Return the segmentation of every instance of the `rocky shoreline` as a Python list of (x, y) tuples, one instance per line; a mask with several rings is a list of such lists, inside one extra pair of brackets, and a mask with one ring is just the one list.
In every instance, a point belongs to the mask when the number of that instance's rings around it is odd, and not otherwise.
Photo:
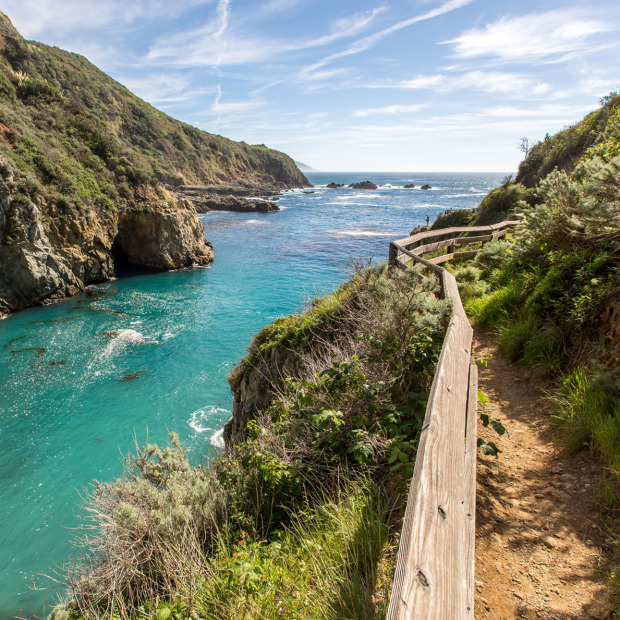
[(198, 214), (207, 213), (213, 211), (255, 212), (267, 213), (281, 210), (275, 203), (283, 188), (275, 186), (265, 186), (234, 184), (228, 185), (201, 185), (181, 186), (169, 189), (178, 200), (185, 200), (192, 204)]
[(87, 285), (103, 283), (116, 276), (119, 270), (129, 265), (157, 271), (161, 271), (209, 264), (213, 259), (213, 247), (204, 235), (204, 228), (196, 216), (195, 209), (189, 203), (175, 200), (164, 190), (145, 185), (135, 189), (132, 208), (120, 210), (92, 207), (73, 208), (69, 205), (17, 198), (15, 180), (9, 166), (0, 168), (0, 316), (35, 305), (45, 304), (81, 293)]

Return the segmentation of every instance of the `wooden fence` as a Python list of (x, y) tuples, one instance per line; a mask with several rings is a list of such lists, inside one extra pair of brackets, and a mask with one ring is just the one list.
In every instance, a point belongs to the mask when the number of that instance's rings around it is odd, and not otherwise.
[[(387, 620), (449, 620), (474, 619), (474, 598), (475, 519), (477, 427), (477, 368), (471, 358), (472, 330), (463, 307), (454, 275), (438, 265), (448, 260), (474, 256), (478, 250), (454, 252), (453, 248), (500, 238), (516, 225), (518, 221), (507, 221), (491, 226), (443, 229), (421, 233), (390, 243), (389, 266), (405, 268), (410, 261), (418, 262), (434, 271), (440, 280), (444, 297), (452, 300), (453, 308), (430, 393), (408, 496)], [(446, 247), (449, 253), (426, 260), (420, 255)]]

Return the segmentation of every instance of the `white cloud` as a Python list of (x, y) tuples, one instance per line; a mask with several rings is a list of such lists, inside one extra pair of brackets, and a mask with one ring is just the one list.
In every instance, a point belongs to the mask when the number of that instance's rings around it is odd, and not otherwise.
[(392, 88), (410, 90), (430, 90), (440, 93), (446, 93), (465, 90), (472, 90), (493, 93), (520, 95), (531, 95), (540, 96), (546, 94), (550, 91), (550, 87), (547, 83), (534, 79), (522, 74), (493, 71), (471, 71), (459, 74), (449, 74), (443, 73), (431, 75), (418, 75), (411, 79), (398, 81), (386, 81), (366, 84), (367, 88)]
[[(366, 29), (377, 16), (385, 11), (385, 7), (379, 7), (367, 12), (354, 14), (334, 21), (330, 26), (328, 34), (309, 39), (278, 40), (273, 38), (266, 39), (248, 34), (242, 31), (241, 24), (236, 28), (229, 27), (229, 0), (218, 0), (218, 18), (200, 28), (166, 37), (152, 46), (147, 56), (148, 60), (167, 64), (187, 66), (226, 66), (261, 63), (295, 51), (325, 46), (342, 39), (354, 36)], [(244, 21), (248, 21), (247, 14)]]
[(216, 11), (217, 15), (217, 27), (213, 35), (216, 40), (221, 38), (228, 26), (229, 12), (230, 4), (230, 0), (218, 0)]
[(467, 31), (456, 38), (443, 43), (454, 45), (454, 56), (461, 59), (471, 59), (485, 57), (493, 58), (505, 62), (529, 62), (542, 60), (558, 60), (593, 49), (601, 43), (591, 41), (592, 36), (615, 30), (611, 24), (594, 19), (580, 11), (572, 10), (556, 10), (543, 13), (531, 14), (518, 17), (504, 17), (498, 21), (487, 25), (483, 30), (475, 28)]
[(314, 71), (337, 59), (362, 52), (372, 48), (377, 42), (394, 33), (417, 23), (434, 18), (470, 4), (474, 0), (449, 0), (436, 8), (418, 16), (400, 21), (387, 28), (357, 41), (345, 50), (332, 54), (313, 64), (303, 69), (302, 72)]
[(208, 87), (192, 88), (192, 81), (190, 76), (182, 76), (177, 74), (155, 73), (150, 73), (139, 77), (133, 76), (119, 76), (117, 80), (138, 96), (154, 105), (176, 103), (193, 100), (206, 94), (216, 92), (215, 87)]
[(232, 102), (223, 103), (218, 101), (211, 106), (210, 111), (217, 114), (226, 114), (245, 113), (264, 105), (265, 102), (249, 100), (250, 101)]
[(213, 4), (213, 0), (179, 0), (175, 2), (168, 2), (164, 0), (134, 0), (128, 3), (123, 0), (4, 0), (2, 9), (11, 19), (22, 35), (28, 38), (39, 36), (42, 32), (66, 33), (88, 29), (102, 29), (111, 24), (127, 24), (141, 20), (150, 20), (156, 18), (170, 18), (193, 6)]
[(359, 117), (364, 117), (376, 115), (392, 115), (416, 112), (423, 108), (424, 106), (420, 104), (403, 105), (399, 104), (392, 105), (376, 108), (359, 109), (354, 112), (354, 116)]
[(332, 69), (334, 70), (319, 71), (304, 73), (302, 73), (297, 76), (299, 81), (317, 81), (331, 79), (337, 77), (342, 77), (350, 72), (348, 69)]
[(536, 108), (520, 108), (513, 106), (493, 106), (484, 110), (484, 114), (492, 117), (513, 118), (511, 119), (543, 117), (549, 120), (553, 120), (559, 117), (576, 119), (591, 111), (592, 106), (590, 104), (578, 105), (550, 104), (544, 104)]

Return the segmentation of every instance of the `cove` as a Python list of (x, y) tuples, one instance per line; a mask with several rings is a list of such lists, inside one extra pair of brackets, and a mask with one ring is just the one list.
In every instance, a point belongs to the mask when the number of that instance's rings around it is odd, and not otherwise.
[[(0, 455), (0, 534), (5, 558), (0, 576), (0, 620), (19, 615), (26, 618), (43, 617), (55, 602), (58, 590), (31, 590), (33, 578), (38, 586), (51, 586), (41, 574), (52, 574), (75, 552), (69, 544), (83, 516), (80, 499), (94, 479), (108, 481), (123, 471), (123, 456), (132, 453), (135, 443), (163, 443), (169, 430), (178, 433), (194, 464), (213, 458), (221, 448), (221, 428), (230, 415), (232, 400), (226, 377), (240, 361), (255, 332), (275, 318), (295, 311), (312, 298), (331, 291), (347, 278), (346, 264), (350, 257), (386, 260), (389, 240), (404, 236), (415, 226), (449, 208), (473, 207), (502, 179), (502, 174), (393, 174), (309, 173), (315, 193), (291, 192), (278, 201), (282, 211), (268, 214), (212, 213), (200, 216), (215, 250), (215, 262), (207, 268), (125, 277), (96, 288), (112, 294), (76, 297), (51, 306), (26, 310), (0, 321), (0, 435), (4, 449)], [(330, 181), (347, 184), (368, 179), (377, 182), (379, 190), (325, 189)], [(143, 335), (144, 345), (104, 336), (104, 332), (129, 328)], [(404, 189), (406, 183), (431, 184), (432, 190)]]

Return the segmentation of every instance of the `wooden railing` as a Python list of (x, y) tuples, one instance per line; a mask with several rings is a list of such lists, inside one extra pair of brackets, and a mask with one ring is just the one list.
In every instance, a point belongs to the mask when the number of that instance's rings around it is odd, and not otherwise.
[(388, 613), (388, 620), (447, 620), (474, 619), (475, 512), (477, 428), (477, 368), (471, 360), (472, 329), (464, 311), (455, 277), (437, 264), (451, 259), (472, 257), (479, 251), (452, 252), (426, 260), (420, 254), (500, 238), (519, 222), (506, 221), (492, 226), (446, 229), (420, 233), (390, 244), (390, 266), (404, 268), (413, 260), (435, 271), (440, 280), (444, 297), (453, 301), (453, 308), (431, 389), (422, 430), (406, 507)]

